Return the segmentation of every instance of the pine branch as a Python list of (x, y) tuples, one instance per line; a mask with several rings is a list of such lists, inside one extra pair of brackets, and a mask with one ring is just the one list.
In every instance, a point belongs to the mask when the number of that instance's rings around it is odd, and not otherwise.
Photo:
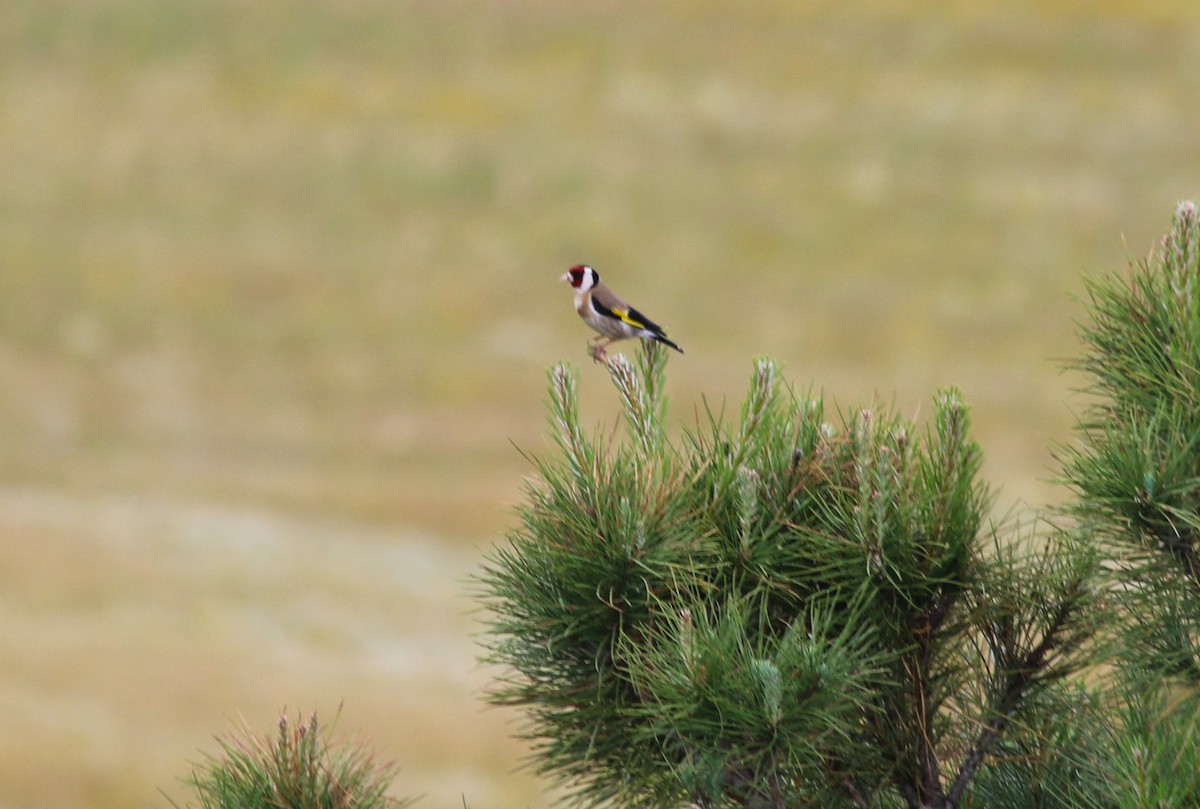
[[(911, 629), (916, 645), (904, 668), (910, 684), (910, 696), (911, 722), (903, 723), (900, 707), (892, 703), (889, 709), (892, 719), (884, 728), (901, 722), (912, 728), (911, 735), (901, 737), (899, 741), (903, 748), (894, 752), (893, 763), (898, 764), (905, 756), (905, 750), (911, 752), (917, 768), (916, 783), (905, 781), (898, 786), (910, 809), (917, 809), (943, 805), (945, 801), (940, 758), (938, 753), (934, 725), (940, 701), (932, 695), (937, 685), (933, 670), (934, 655), (947, 641), (938, 634), (949, 612), (953, 599), (949, 594), (942, 594), (937, 601)], [(886, 745), (885, 738), (879, 740)]]
[[(932, 689), (931, 671), (935, 632), (932, 619), (929, 623), (930, 631), (923, 631), (918, 635), (919, 641), (917, 659), (918, 666), (914, 682), (915, 691), (914, 707), (917, 711), (917, 740), (921, 772), (921, 793), (926, 805), (937, 805), (943, 801), (942, 775), (933, 733), (935, 707), (931, 701), (930, 693)], [(944, 613), (943, 602), (934, 609), (939, 624)]]
[(1148, 527), (1145, 529), (1158, 543), (1162, 548), (1182, 566), (1189, 584), (1194, 588), (1200, 589), (1200, 553), (1197, 552), (1195, 531), (1185, 529), (1179, 529), (1173, 522), (1165, 526)]
[(1006, 682), (993, 709), (995, 715), (987, 722), (961, 764), (953, 784), (946, 797), (949, 807), (957, 806), (959, 800), (996, 740), (1007, 726), (1014, 712), (1020, 705), (1038, 678), (1048, 668), (1050, 655), (1059, 644), (1061, 635), (1069, 630), (1071, 620), (1078, 605), (1077, 597), (1083, 582), (1077, 582), (1056, 610), (1039, 643), (1027, 652), (1019, 665), (1010, 669)]
[(853, 802), (862, 809), (870, 809), (870, 804), (855, 782), (851, 777), (847, 776), (842, 781), (843, 786)]

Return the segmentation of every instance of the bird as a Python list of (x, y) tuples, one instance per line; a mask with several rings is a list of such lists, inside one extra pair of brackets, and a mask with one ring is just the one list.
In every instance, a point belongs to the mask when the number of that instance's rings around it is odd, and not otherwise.
[(663, 328), (627, 304), (602, 282), (598, 273), (591, 266), (580, 264), (571, 268), (559, 278), (570, 284), (574, 290), (574, 303), (576, 311), (585, 323), (598, 333), (592, 340), (591, 355), (597, 363), (606, 357), (606, 347), (615, 341), (634, 337), (658, 342), (666, 345), (682, 354), (684, 349), (667, 337)]

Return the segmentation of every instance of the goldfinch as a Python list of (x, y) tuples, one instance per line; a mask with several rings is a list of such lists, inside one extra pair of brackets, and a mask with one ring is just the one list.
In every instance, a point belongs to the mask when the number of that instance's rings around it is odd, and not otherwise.
[(668, 338), (661, 327), (623, 301), (601, 282), (599, 274), (588, 265), (576, 265), (559, 278), (570, 284), (574, 290), (574, 303), (576, 311), (584, 322), (597, 332), (591, 352), (592, 358), (599, 362), (606, 354), (606, 346), (618, 340), (635, 337), (660, 342), (683, 354), (682, 348)]

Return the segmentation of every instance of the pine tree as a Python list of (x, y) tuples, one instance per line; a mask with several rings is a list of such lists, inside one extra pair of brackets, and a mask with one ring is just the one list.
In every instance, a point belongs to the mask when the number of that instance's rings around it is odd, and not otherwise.
[(1080, 330), (1087, 352), (1075, 366), (1086, 374), (1093, 399), (1080, 424), (1081, 446), (1064, 451), (1065, 478), (1078, 493), (1076, 513), (1095, 541), (1104, 543), (1123, 575), (1122, 603), (1132, 624), (1126, 634), (1129, 658), (1188, 683), (1193, 688), (1200, 687), (1200, 372), (1200, 223), (1194, 203), (1179, 205), (1172, 230), (1151, 257), (1133, 268), (1128, 278), (1110, 276), (1089, 282), (1088, 319)]
[(832, 413), (822, 398), (794, 393), (768, 359), (755, 362), (747, 396), (736, 424), (706, 410), (700, 424), (673, 441), (665, 432), (665, 353), (650, 343), (633, 364), (615, 356), (607, 366), (624, 410), (625, 439), (614, 442), (580, 424), (576, 374), (560, 364), (549, 373), (553, 456), (533, 458), (539, 475), (528, 486), (518, 528), (491, 554), (479, 582), (490, 617), (487, 659), (508, 671), (490, 696), (494, 703), (524, 707), (537, 767), (569, 787), (581, 803), (640, 807), (850, 807), (1071, 806), (1086, 791), (1093, 698), (1067, 680), (1095, 657), (1086, 642), (1105, 613), (1093, 547), (1046, 524), (991, 523), (991, 495), (979, 478), (980, 450), (969, 434), (969, 410), (955, 389), (936, 395), (931, 423), (923, 428), (883, 407)]
[(1113, 807), (1195, 807), (1200, 805), (1200, 290), (1200, 220), (1193, 202), (1178, 205), (1171, 230), (1148, 259), (1132, 267), (1128, 275), (1103, 277), (1088, 283), (1087, 315), (1080, 329), (1085, 351), (1075, 367), (1084, 372), (1091, 401), (1079, 422), (1079, 445), (1062, 450), (1064, 477), (1078, 495), (1073, 510), (1082, 532), (1104, 553), (1116, 604), (1115, 689), (1106, 697), (1104, 732), (1090, 764), (1097, 789)]

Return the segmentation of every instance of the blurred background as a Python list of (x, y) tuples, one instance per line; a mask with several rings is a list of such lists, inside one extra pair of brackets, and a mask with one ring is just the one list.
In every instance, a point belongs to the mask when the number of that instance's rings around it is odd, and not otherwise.
[(793, 382), (847, 406), (879, 400), (919, 418), (939, 385), (958, 384), (970, 402), (1000, 511), (1058, 503), (1051, 443), (1068, 440), (1079, 399), (1061, 361), (1073, 354), (1083, 276), (1124, 270), (1166, 232), (1176, 203), (1200, 192), (1200, 12), (1192, 2), (964, 3), (959, 11), (902, 3), (556, 2), (552, 0), (6, 0), (0, 11), (0, 808), (165, 806), (188, 795), (179, 780), (233, 721), (270, 733), (283, 707), (332, 719), (401, 767), (395, 790), (434, 806), (548, 806), (547, 785), (516, 768), (525, 754), (517, 715), (483, 706), (469, 580), (484, 550), (503, 537), (532, 466), (517, 451), (545, 452), (545, 370), (564, 358), (580, 367), (587, 419), (612, 424), (619, 406), (557, 275), (585, 261), (686, 348), (668, 367), (673, 430), (694, 426), (703, 399), (737, 413), (755, 355), (773, 356)]

